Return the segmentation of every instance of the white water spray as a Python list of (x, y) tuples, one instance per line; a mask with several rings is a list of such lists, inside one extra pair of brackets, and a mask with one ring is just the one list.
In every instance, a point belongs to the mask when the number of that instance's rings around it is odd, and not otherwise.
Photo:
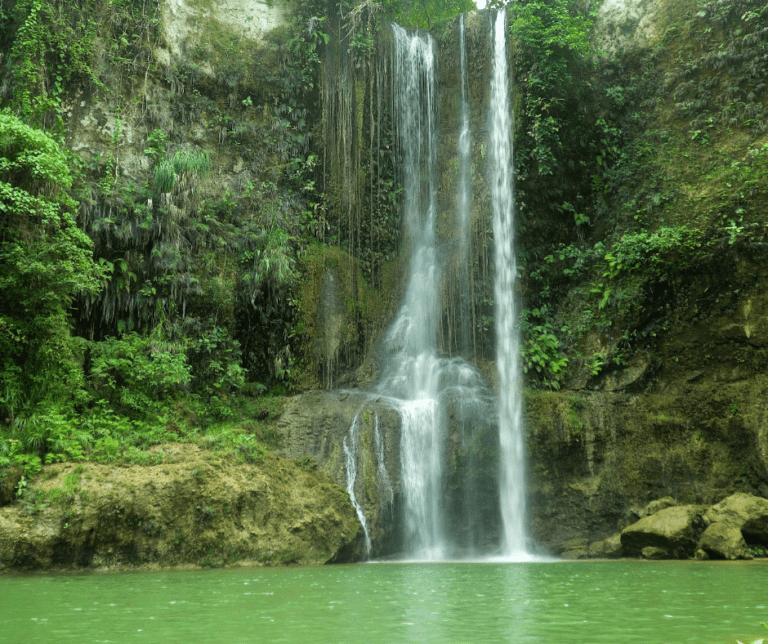
[(524, 455), (520, 382), (518, 317), (515, 293), (517, 270), (514, 248), (514, 193), (512, 161), (513, 157), (506, 43), (506, 12), (502, 9), (496, 13), (493, 26), (493, 62), (491, 88), (491, 146), (493, 226), (495, 245), (495, 318), (497, 342), (497, 363), (499, 376), (500, 498), (504, 535), (502, 555), (511, 558), (526, 558), (524, 479)]

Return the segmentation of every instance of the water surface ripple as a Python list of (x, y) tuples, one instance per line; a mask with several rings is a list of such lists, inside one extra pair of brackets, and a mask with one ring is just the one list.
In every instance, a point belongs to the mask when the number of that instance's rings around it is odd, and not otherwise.
[(214, 570), (183, 572), (0, 577), (0, 641), (10, 644), (40, 642), (61, 644), (94, 642), (209, 643), (371, 644), (424, 643), (633, 643), (654, 644), (752, 641), (760, 635), (760, 621), (768, 621), (768, 566), (763, 563), (631, 562), (566, 562), (558, 563), (475, 564), (469, 563), (421, 564), (379, 564), (294, 568)]

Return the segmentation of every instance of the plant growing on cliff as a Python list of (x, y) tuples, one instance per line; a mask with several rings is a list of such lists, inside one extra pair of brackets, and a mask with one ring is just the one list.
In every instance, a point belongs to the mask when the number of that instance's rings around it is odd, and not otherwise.
[(188, 176), (201, 176), (207, 174), (211, 168), (211, 162), (209, 154), (205, 151), (196, 152), (185, 150), (177, 150), (173, 155), (159, 162), (155, 168), (153, 180), (155, 188), (161, 193), (170, 193), (179, 181), (183, 181)]
[(73, 183), (67, 156), (50, 136), (25, 124), (7, 112), (0, 112), (0, 414), (11, 421), (30, 414), (44, 400), (52, 401), (69, 398), (80, 386), (81, 376), (77, 360), (77, 346), (70, 337), (68, 310), (75, 296), (80, 293), (94, 294), (100, 290), (105, 270), (92, 260), (92, 243), (76, 225), (74, 217), (75, 203), (66, 193)]

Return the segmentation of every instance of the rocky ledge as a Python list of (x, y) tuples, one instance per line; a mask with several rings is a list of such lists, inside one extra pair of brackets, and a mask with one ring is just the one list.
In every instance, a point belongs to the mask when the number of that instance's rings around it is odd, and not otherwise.
[(592, 544), (586, 542), (570, 543), (561, 554), (566, 558), (600, 558), (639, 557), (649, 559), (691, 558), (702, 559), (753, 559), (753, 551), (768, 552), (768, 499), (744, 493), (737, 493), (710, 507), (698, 505), (678, 505), (669, 497), (652, 502), (641, 513), (641, 518), (609, 538)]
[(47, 465), (16, 501), (0, 509), (0, 571), (46, 569), (106, 569), (208, 565), (301, 563), (307, 564), (360, 559), (363, 533), (347, 494), (316, 468), (312, 460), (289, 461), (264, 450), (243, 462), (231, 454), (218, 454), (188, 443), (161, 446), (163, 463), (151, 466), (90, 463)]

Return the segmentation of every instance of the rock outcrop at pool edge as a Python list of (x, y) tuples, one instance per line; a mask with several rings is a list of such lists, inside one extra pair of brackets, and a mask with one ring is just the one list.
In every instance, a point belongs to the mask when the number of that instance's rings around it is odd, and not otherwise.
[[(703, 508), (695, 505), (688, 505), (667, 508), (641, 519), (621, 532), (621, 543), (628, 554), (641, 554), (647, 558), (687, 558), (693, 555), (704, 525), (701, 516)], [(646, 551), (647, 547), (653, 550)]]
[(0, 508), (0, 570), (71, 569), (108, 569), (202, 565), (308, 563), (357, 560), (361, 554), (361, 527), (345, 492), (319, 471), (309, 459), (298, 464), (265, 452), (250, 462), (240, 462), (231, 455), (222, 456), (189, 444), (163, 445), (167, 462), (151, 466), (87, 463), (48, 466), (15, 504)]
[[(564, 558), (613, 558), (623, 556), (639, 556), (649, 559), (678, 558), (708, 558), (733, 560), (754, 558), (750, 548), (765, 548), (768, 544), (768, 499), (738, 492), (705, 510), (703, 506), (677, 506), (669, 496), (652, 502), (637, 513), (642, 518), (608, 539), (592, 543), (585, 552), (569, 550), (560, 553)], [(698, 534), (698, 543), (694, 544)]]
[(698, 547), (702, 551), (710, 558), (725, 559), (731, 560), (752, 558), (750, 554), (740, 529), (729, 523), (718, 522), (710, 525), (702, 535)]

